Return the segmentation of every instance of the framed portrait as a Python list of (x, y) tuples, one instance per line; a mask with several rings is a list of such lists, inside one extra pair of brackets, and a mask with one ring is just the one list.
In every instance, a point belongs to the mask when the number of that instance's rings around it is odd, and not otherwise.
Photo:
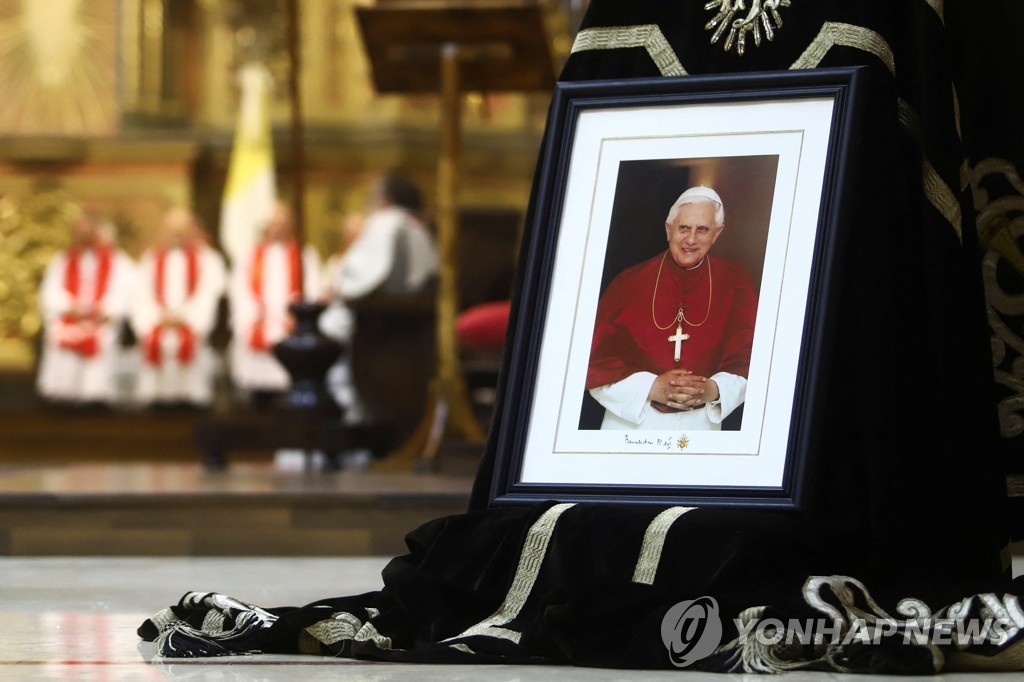
[(799, 507), (807, 491), (819, 429), (815, 400), (826, 383), (833, 296), (845, 232), (843, 203), (847, 200), (862, 73), (858, 68), (559, 84), (553, 101), (537, 184), (535, 211), (525, 232), (499, 411), (492, 429), (497, 455), (491, 494), (492, 506), (547, 500), (646, 502), (664, 504)]

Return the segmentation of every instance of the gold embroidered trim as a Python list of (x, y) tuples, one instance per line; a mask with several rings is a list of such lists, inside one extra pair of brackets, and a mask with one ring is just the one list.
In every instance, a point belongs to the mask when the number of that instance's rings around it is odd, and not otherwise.
[[(962, 240), (962, 210), (956, 195), (947, 183), (943, 180), (934, 167), (925, 157), (923, 127), (919, 117), (910, 104), (902, 98), (898, 98), (898, 119), (901, 126), (922, 149), (922, 185), (927, 199), (945, 218), (953, 228), (958, 238)], [(960, 182), (964, 182), (963, 166), (960, 173)]]
[(392, 650), (392, 640), (380, 634), (372, 623), (366, 622), (355, 635), (354, 640), (359, 642), (368, 641), (372, 642), (378, 649), (385, 650)]
[(660, 29), (656, 24), (594, 28), (586, 29), (578, 33), (570, 53), (575, 53), (590, 50), (606, 50), (643, 47), (651, 57), (662, 76), (683, 76), (688, 75), (671, 46)]
[(1008, 497), (1024, 497), (1024, 475), (1016, 475), (1007, 475), (1007, 493)]
[(910, 134), (912, 138), (919, 146), (923, 146), (923, 128), (919, 116), (910, 104), (902, 98), (898, 98), (897, 102), (898, 108), (898, 119), (901, 127)]
[(953, 228), (958, 238), (962, 241), (962, 214), (960, 205), (956, 196), (927, 159), (922, 160), (922, 181), (925, 194), (929, 201), (946, 219)]
[(935, 11), (939, 18), (944, 25), (944, 0), (926, 0), (927, 4)]
[(218, 634), (224, 632), (225, 628), (226, 617), (222, 612), (214, 610), (209, 610), (205, 616), (201, 625), (200, 631), (206, 634)]
[(162, 630), (169, 624), (180, 620), (169, 607), (152, 616), (150, 619), (158, 630)]
[(959, 174), (961, 186), (961, 191), (965, 191), (970, 185), (973, 171), (967, 159), (964, 159), (960, 168)]
[(662, 554), (668, 531), (677, 519), (694, 508), (674, 506), (664, 510), (653, 519), (646, 530), (632, 580), (633, 583), (653, 584)]
[[(997, 405), (1001, 437), (1008, 439), (1024, 436), (1024, 357), (1024, 334), (1017, 325), (1010, 325), (1010, 318), (1021, 312), (1018, 294), (1006, 290), (998, 272), (1000, 263), (1008, 264), (1024, 275), (1024, 251), (1019, 242), (1024, 233), (1017, 216), (1024, 205), (1024, 182), (1014, 164), (1009, 160), (991, 157), (979, 161), (971, 172), (971, 185), (980, 244), (985, 250), (982, 271), (986, 294), (994, 376), (997, 384), (1008, 389), (1010, 393), (1001, 399)], [(1007, 492), (1010, 497), (1024, 497), (1024, 474), (1012, 474), (1007, 477)], [(991, 176), (1000, 176), (997, 184), (991, 185), (986, 181)], [(1003, 183), (1009, 183), (1009, 192), (1000, 187)]]
[(789, 67), (791, 70), (815, 68), (822, 60), (831, 48), (837, 45), (856, 48), (873, 54), (879, 58), (891, 73), (895, 76), (895, 59), (891, 48), (882, 36), (875, 31), (859, 26), (836, 22), (825, 22), (815, 38), (800, 57)]
[(336, 612), (329, 618), (315, 623), (305, 628), (306, 632), (325, 645), (332, 645), (340, 641), (354, 639), (363, 626), (362, 621), (352, 614), (347, 612)]
[[(986, 274), (986, 286), (989, 302), (1001, 313), (1008, 316), (1018, 314), (1012, 302), (1013, 294), (1003, 291), (995, 274), (996, 258), (1002, 258), (1024, 275), (1024, 248), (1018, 245), (1019, 234), (1015, 234), (1015, 216), (1024, 206), (1024, 182), (1013, 163), (1005, 159), (990, 157), (980, 161), (969, 171), (980, 243), (988, 251), (984, 267), (991, 272)], [(996, 197), (990, 196), (990, 191), (982, 185), (988, 175), (1002, 175), (1004, 181), (1009, 183), (1012, 189), (1008, 194)], [(1024, 356), (1024, 336), (1017, 336), (1013, 341), (1006, 339), (1020, 354)], [(1024, 381), (1024, 370), (1017, 374)]]
[(518, 644), (522, 633), (499, 626), (509, 623), (518, 616), (531, 593), (540, 571), (555, 525), (562, 514), (575, 505), (571, 503), (563, 503), (550, 507), (529, 529), (515, 574), (508, 592), (503, 602), (495, 613), (456, 636), (443, 640), (447, 642), (471, 636), (489, 636), (508, 640)]
[(713, 31), (710, 41), (714, 46), (725, 34), (726, 38), (723, 47), (726, 52), (730, 51), (735, 43), (737, 56), (743, 57), (747, 44), (748, 36), (752, 36), (755, 46), (759, 47), (762, 43), (762, 29), (765, 36), (769, 41), (774, 40), (775, 32), (783, 27), (783, 21), (778, 9), (791, 6), (791, 0), (763, 0), (755, 0), (746, 16), (736, 14), (747, 11), (743, 0), (710, 0), (703, 8), (716, 13), (705, 25), (705, 31)]

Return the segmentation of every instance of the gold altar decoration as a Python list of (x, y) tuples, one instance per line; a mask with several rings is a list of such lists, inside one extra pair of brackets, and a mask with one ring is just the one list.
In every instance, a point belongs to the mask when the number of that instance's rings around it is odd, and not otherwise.
[(48, 2), (13, 0), (0, 0), (0, 45), (4, 46), (0, 64), (0, 132), (27, 135), (102, 135), (116, 132), (118, 125), (115, 52), (117, 41), (117, 3), (80, 0), (52, 0)]
[(196, 88), (202, 68), (202, 53), (198, 48), (203, 29), (201, 4), (190, 0), (116, 0), (119, 20), (119, 83), (121, 95), (120, 106), (127, 128), (142, 122), (145, 127), (159, 126), (161, 118), (183, 122), (193, 114), (199, 94)]
[(8, 196), (0, 198), (0, 368), (21, 367), (33, 364), (35, 357), (35, 338), (42, 326), (38, 303), (38, 292), (43, 273), (53, 254), (67, 244), (69, 232), (68, 225), (78, 214), (80, 210), (69, 193), (52, 182), (44, 182), (36, 188), (35, 192), (22, 201)]
[(269, 70), (275, 83), (279, 85), (279, 93), (284, 97), (285, 89), (281, 86), (288, 82), (290, 63), (285, 30), (288, 20), (285, 4), (279, 0), (220, 0), (220, 10), (222, 19), (231, 30), (233, 52), (232, 72), (236, 72), (243, 65), (252, 62), (259, 62)]
[[(0, 197), (5, 197), (5, 229), (21, 230), (28, 222), (11, 223), (10, 210), (35, 202), (39, 179), (57, 181), (69, 200), (94, 209), (117, 224), (120, 245), (134, 256), (142, 249), (167, 205), (191, 205), (215, 234), (237, 103), (236, 65), (256, 51), (266, 55), (270, 71), (280, 73), (271, 114), (278, 146), (287, 141), (286, 55), (283, 49), (284, 3), (279, 0), (0, 0), (0, 156)], [(299, 0), (307, 189), (305, 205), (309, 241), (325, 256), (337, 249), (339, 225), (345, 215), (364, 210), (368, 187), (383, 167), (402, 167), (424, 188), (436, 186), (441, 103), (437, 96), (378, 94), (373, 87), (369, 62), (354, 11), (375, 0)], [(526, 207), (548, 100), (548, 94), (490, 93), (469, 90), (463, 106), (459, 204), (464, 207), (522, 211)], [(575, 26), (586, 3), (582, 0), (539, 0), (556, 62), (566, 58)], [(3, 341), (4, 366), (31, 371), (33, 338), (24, 335), (16, 341)], [(12, 304), (26, 289), (12, 286), (4, 273), (5, 308), (35, 310), (35, 299)], [(427, 205), (438, 205), (438, 197), (428, 190)], [(288, 162), (282, 158), (281, 178), (288, 178)], [(12, 252), (14, 242), (5, 237), (4, 254)]]

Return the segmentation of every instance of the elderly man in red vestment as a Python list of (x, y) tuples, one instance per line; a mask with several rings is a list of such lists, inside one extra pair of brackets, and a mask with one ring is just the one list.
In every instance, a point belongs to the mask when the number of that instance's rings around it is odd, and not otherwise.
[(277, 201), (265, 226), (260, 240), (243, 259), (235, 263), (228, 290), (231, 313), (232, 342), (231, 347), (231, 374), (237, 387), (253, 394), (260, 403), (274, 393), (286, 390), (290, 381), (288, 374), (272, 353), (272, 347), (289, 335), (293, 322), (288, 308), (291, 303), (316, 296), (320, 290), (319, 279), (320, 259), (312, 246), (302, 247), (296, 237), (294, 212), (288, 203)]
[(586, 387), (605, 410), (601, 429), (720, 430), (723, 419), (744, 402), (757, 306), (757, 293), (749, 273), (738, 264), (712, 256), (709, 251), (724, 229), (724, 206), (718, 193), (706, 186), (688, 188), (671, 207), (665, 225), (668, 250), (621, 272), (609, 285), (599, 301)]
[(206, 243), (202, 229), (191, 211), (180, 207), (170, 209), (164, 216), (157, 241), (141, 258), (131, 321), (140, 342), (143, 363), (138, 373), (135, 397), (140, 404), (164, 403), (183, 403), (199, 406), (209, 405), (212, 400), (216, 358), (209, 344), (209, 337), (216, 323), (217, 307), (225, 289), (226, 271), (222, 257)]

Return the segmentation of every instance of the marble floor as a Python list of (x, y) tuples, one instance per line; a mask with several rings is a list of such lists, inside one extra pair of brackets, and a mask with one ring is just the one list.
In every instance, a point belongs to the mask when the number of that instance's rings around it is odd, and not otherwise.
[[(603, 670), (526, 666), (456, 666), (388, 664), (301, 656), (254, 656), (176, 661), (154, 658), (151, 646), (139, 642), (134, 631), (144, 618), (177, 600), (183, 592), (194, 589), (219, 591), (261, 605), (303, 604), (330, 595), (355, 594), (379, 588), (379, 572), (388, 559), (377, 557), (341, 558), (32, 558), (0, 557), (0, 680), (79, 680), (103, 682), (181, 680), (214, 680), (222, 682), (301, 680), (307, 682), (326, 680), (508, 681), (531, 680), (583, 681), (683, 679), (690, 680), (761, 680), (765, 677), (708, 675), (694, 673)], [(1021, 675), (945, 675), (935, 679), (1019, 680)], [(796, 673), (785, 676), (792, 680), (840, 679), (851, 676)]]

